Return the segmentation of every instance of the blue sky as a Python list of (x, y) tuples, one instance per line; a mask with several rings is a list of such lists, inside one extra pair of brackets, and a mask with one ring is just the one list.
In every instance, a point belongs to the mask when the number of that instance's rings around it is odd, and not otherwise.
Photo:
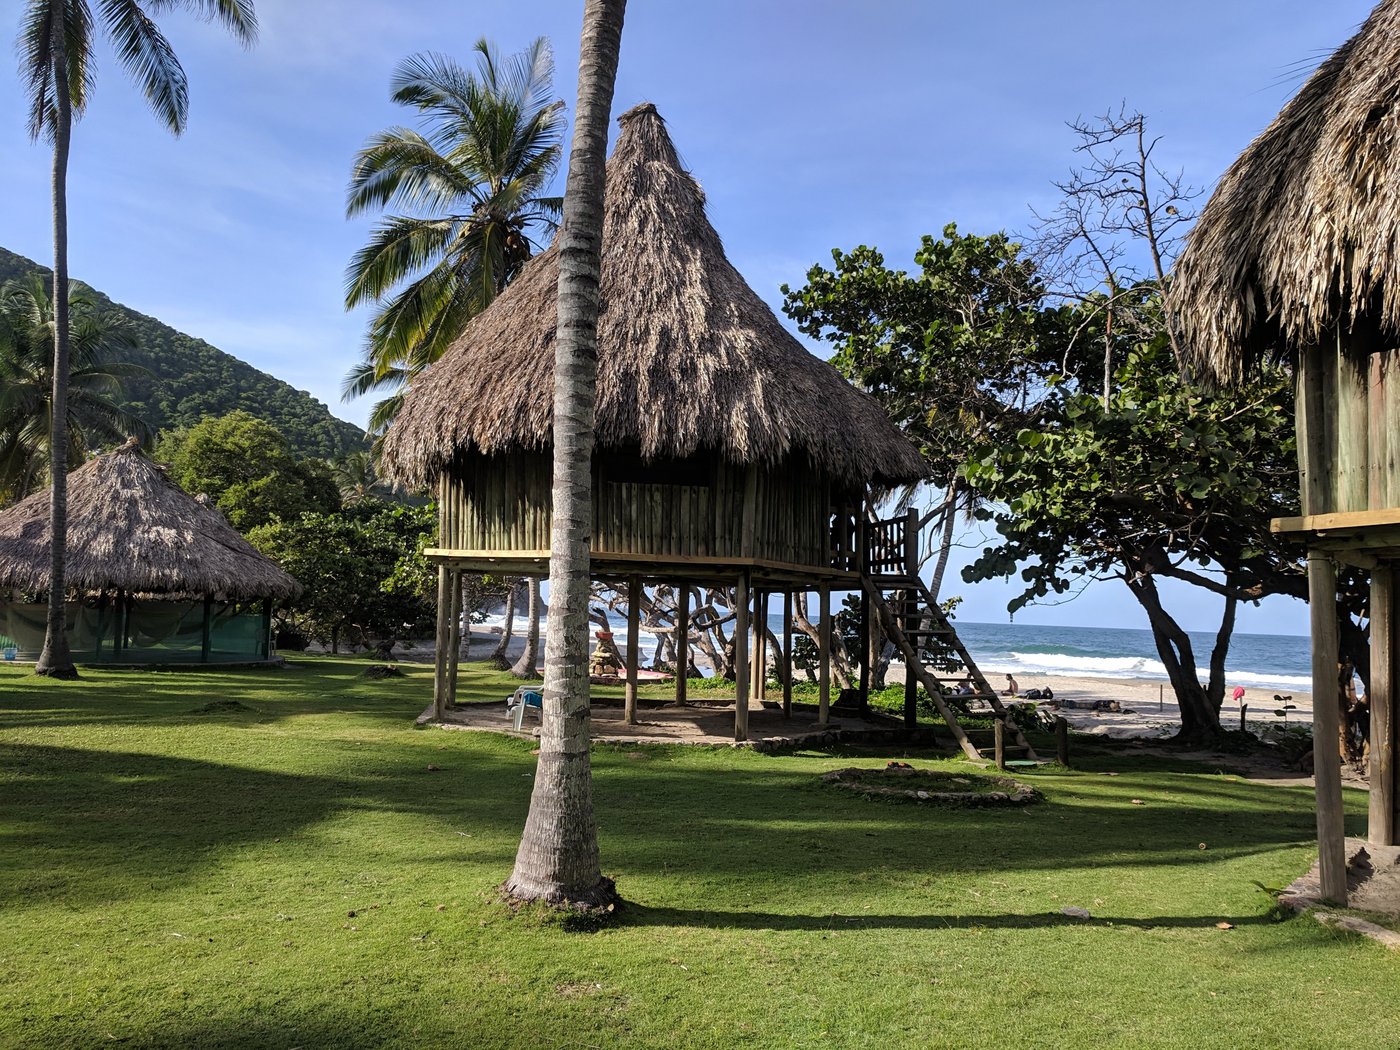
[[(920, 236), (955, 220), (965, 232), (1025, 231), (1032, 208), (1047, 209), (1073, 158), (1066, 121), (1126, 104), (1149, 114), (1165, 163), (1208, 187), (1325, 55), (1347, 38), (1370, 10), (1367, 0), (1225, 0), (1140, 4), (1091, 0), (983, 3), (879, 0), (633, 1), (624, 33), (615, 111), (650, 99), (667, 120), (682, 155), (706, 189), (712, 218), (735, 265), (770, 303), (834, 247), (877, 244), (891, 261), (908, 261)], [(339, 380), (359, 352), (365, 317), (342, 310), (343, 269), (369, 225), (344, 219), (344, 191), (351, 158), (368, 134), (409, 117), (387, 99), (390, 73), (410, 53), (433, 49), (463, 58), (481, 35), (512, 52), (542, 34), (556, 45), (558, 92), (572, 108), (581, 2), (440, 0), (260, 0), (261, 41), (245, 53), (220, 31), (177, 12), (161, 18), (191, 79), (191, 127), (178, 141), (161, 129), (103, 44), (93, 105), (75, 133), (71, 171), (71, 263), (74, 275), (311, 393), (343, 417), (363, 424), (369, 405), (339, 403)], [(37, 259), (49, 259), (48, 157), (27, 141), (18, 76), (0, 77), (0, 245)], [(1023, 612), (1025, 622), (1146, 626), (1121, 584), (1103, 584), (1063, 607)], [(1241, 631), (1307, 633), (1302, 603), (1278, 600), (1241, 613)], [(1009, 589), (983, 585), (965, 591), (964, 619), (1003, 621)], [(1187, 627), (1209, 630), (1218, 616), (1213, 599), (1183, 593), (1175, 602)]]

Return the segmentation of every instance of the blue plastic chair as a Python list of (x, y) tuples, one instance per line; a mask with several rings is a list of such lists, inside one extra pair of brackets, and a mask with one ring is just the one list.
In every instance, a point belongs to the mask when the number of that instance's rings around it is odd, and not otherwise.
[(522, 729), (524, 715), (527, 708), (534, 708), (542, 718), (543, 699), (542, 694), (523, 685), (507, 698), (507, 713), (513, 717), (513, 728), (518, 731)]

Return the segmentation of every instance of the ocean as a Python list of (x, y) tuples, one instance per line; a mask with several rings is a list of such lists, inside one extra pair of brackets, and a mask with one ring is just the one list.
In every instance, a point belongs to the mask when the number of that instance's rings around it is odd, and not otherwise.
[[(954, 626), (984, 675), (1013, 673), (1026, 689), (1039, 684), (1035, 676), (1056, 675), (1167, 681), (1166, 669), (1159, 659), (1150, 630), (1141, 629), (982, 623), (957, 621)], [(1308, 637), (1235, 633), (1226, 663), (1228, 685), (1277, 692), (1309, 692), (1311, 687), (1310, 644)], [(1208, 675), (1207, 661), (1214, 642), (1214, 633), (1189, 632), (1202, 682)], [(625, 646), (626, 628), (625, 612), (610, 614), (618, 647)], [(657, 644), (656, 636), (642, 630), (638, 633), (645, 666)], [(782, 615), (770, 615), (769, 624), (777, 638), (782, 636)], [(503, 619), (494, 615), (485, 622), (498, 625)]]

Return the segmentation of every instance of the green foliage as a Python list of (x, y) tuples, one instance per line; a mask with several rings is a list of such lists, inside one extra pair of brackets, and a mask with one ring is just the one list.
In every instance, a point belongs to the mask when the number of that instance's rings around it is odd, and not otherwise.
[[(52, 394), (54, 313), (49, 289), (36, 273), (15, 279), (0, 289), (0, 503), (25, 496), (48, 471)], [(146, 426), (119, 406), (123, 384), (142, 373), (135, 365), (115, 363), (132, 346), (132, 335), (121, 317), (97, 311), (87, 288), (75, 282), (69, 286), (70, 376), (67, 399), (68, 465), (77, 467), (93, 447), (118, 442), (129, 436), (146, 437)]]
[(240, 410), (221, 417), (209, 418), (191, 427), (163, 434), (153, 452), (156, 458), (169, 464), (172, 478), (190, 494), (207, 493), (235, 527), (245, 531), (278, 518), (293, 518), (305, 512), (333, 512), (339, 508), (340, 498), (329, 467), (321, 461), (298, 459), (286, 439), (270, 424)]
[(378, 311), (370, 323), (365, 356), (344, 381), (346, 399), (385, 389), (392, 394), (372, 412), (371, 430), (379, 434), (398, 411), (406, 385), (436, 360), (460, 334), (468, 321), (488, 305), (538, 248), (534, 237), (555, 230), (562, 199), (543, 195), (562, 156), (563, 103), (551, 97), (553, 64), (547, 40), (542, 38), (504, 62), (485, 38), (476, 43), (477, 72), (468, 72), (449, 57), (435, 54), (412, 55), (394, 71), (393, 100), (418, 111), (424, 132), (396, 126), (373, 136), (355, 157), (346, 209), (351, 216), (379, 208), (400, 207), (410, 214), (386, 214), (372, 231), (369, 243), (354, 256), (347, 274), (346, 309), (372, 303)]
[(1225, 588), (1246, 601), (1274, 593), (1300, 593), (1297, 554), (1276, 541), (1269, 530), (1269, 518), (1298, 513), (1291, 381), (1282, 373), (1263, 373), (1240, 389), (1207, 393), (1182, 381), (1164, 336), (1154, 342), (1135, 349), (1115, 375), (1115, 385), (1107, 409), (1099, 397), (1058, 385), (1035, 424), (1019, 430), (1012, 439), (975, 448), (963, 471), (969, 484), (998, 506), (978, 513), (994, 522), (1002, 540), (963, 572), (969, 582), (1020, 573), (1026, 587), (1010, 606), (1013, 611), (1036, 599), (1068, 593), (1080, 579), (1155, 573), (1207, 584), (1206, 570), (1223, 571)]
[(863, 245), (848, 253), (833, 249), (834, 268), (813, 267), (807, 273), (807, 285), (795, 291), (784, 285), (784, 310), (805, 334), (830, 342), (838, 348), (831, 362), (854, 382), (881, 400), (894, 420), (933, 462), (937, 477), (949, 480), (963, 460), (967, 445), (1018, 421), (1048, 374), (1056, 370), (1062, 312), (1040, 309), (1045, 291), (1034, 263), (1003, 232), (986, 237), (959, 234), (955, 224), (947, 225), (940, 240), (925, 235), (913, 260), (920, 269), (915, 275), (886, 268), (881, 252)]
[(422, 556), (422, 549), (435, 533), (435, 508), (362, 503), (343, 513), (303, 513), (299, 517), (273, 521), (249, 532), (250, 541), (302, 584), (305, 592), (288, 606), (289, 625), (307, 637), (336, 648), (342, 643), (390, 648), (396, 640), (432, 633), (436, 572)]
[[(131, 340), (118, 357), (107, 358), (114, 364), (130, 370), (120, 392), (112, 395), (113, 403), (129, 416), (143, 421), (152, 433), (192, 426), (210, 416), (221, 416), (240, 409), (268, 422), (284, 434), (298, 455), (331, 458), (365, 447), (365, 435), (358, 427), (333, 417), (325, 405), (286, 383), (256, 369), (204, 341), (188, 336), (88, 288), (83, 293), (93, 315), (117, 319)], [(50, 278), (50, 270), (0, 247), (0, 283), (34, 274)]]

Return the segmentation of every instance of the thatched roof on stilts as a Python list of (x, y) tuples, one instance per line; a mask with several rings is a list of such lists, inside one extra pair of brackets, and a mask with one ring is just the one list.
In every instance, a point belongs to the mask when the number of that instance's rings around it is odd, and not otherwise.
[[(228, 598), (291, 598), (302, 592), (299, 584), (239, 534), (215, 507), (184, 492), (139, 450), (134, 438), (117, 450), (91, 459), (69, 475), (66, 577), (68, 588), (88, 592), (121, 590), (134, 593), (212, 594)], [(45, 488), (0, 513), (0, 587), (39, 592), (47, 590), (50, 578), (50, 492)]]
[(1330, 332), (1377, 331), (1395, 340), (1400, 330), (1400, 114), (1400, 0), (1383, 0), (1353, 37), (1324, 62), (1274, 120), (1228, 169), (1197, 223), (1176, 266), (1174, 291), (1187, 354), (1204, 376), (1232, 380), (1260, 358), (1285, 358), (1317, 346)]
[[(928, 465), (874, 399), (852, 387), (834, 368), (808, 352), (783, 326), (727, 259), (718, 235), (706, 217), (704, 194), (680, 161), (656, 107), (645, 103), (623, 114), (615, 150), (608, 164), (601, 271), (596, 436), (598, 448), (638, 448), (648, 460), (711, 453), (734, 463), (775, 465), (797, 455), (847, 483), (899, 483), (926, 477)], [(558, 264), (555, 247), (534, 258), (489, 308), (469, 323), (463, 336), (414, 386), (384, 442), (383, 466), (397, 480), (420, 485), (433, 479), (462, 451), (491, 453), (547, 449), (551, 443)]]

